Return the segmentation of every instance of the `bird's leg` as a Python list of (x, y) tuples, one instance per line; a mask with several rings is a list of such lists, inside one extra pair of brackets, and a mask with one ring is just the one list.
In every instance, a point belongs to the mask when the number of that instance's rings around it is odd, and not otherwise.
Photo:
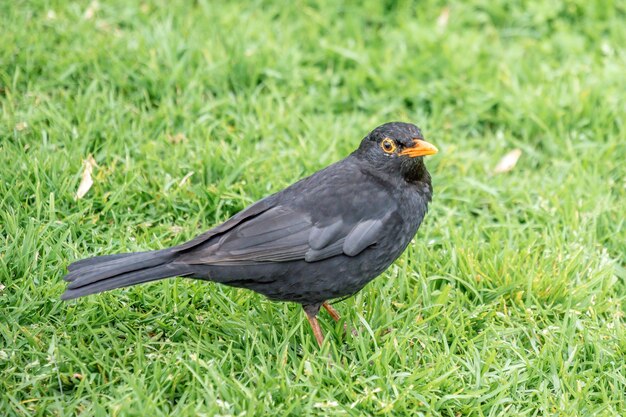
[[(327, 302), (324, 302), (322, 305), (336, 322), (340, 322), (340, 316), (338, 312)], [(352, 329), (351, 332), (353, 336), (358, 336), (358, 332), (356, 329)], [(348, 327), (347, 323), (344, 323), (344, 332), (348, 332)]]
[(337, 322), (340, 320), (340, 316), (338, 312), (327, 302), (324, 302), (322, 305), (336, 322)]
[(306, 314), (308, 320), (312, 328), (315, 337), (320, 347), (322, 346), (324, 337), (320, 326), (316, 317), (316, 316), (320, 309), (320, 305), (304, 305), (303, 308)]

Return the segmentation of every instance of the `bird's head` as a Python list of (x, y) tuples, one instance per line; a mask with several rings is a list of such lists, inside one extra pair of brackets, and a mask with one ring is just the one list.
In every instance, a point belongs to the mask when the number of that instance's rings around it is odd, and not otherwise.
[(363, 139), (360, 146), (354, 153), (357, 158), (368, 161), (369, 165), (378, 171), (392, 175), (400, 175), (408, 181), (420, 181), (422, 176), (426, 176), (430, 179), (423, 163), (423, 156), (432, 155), (438, 152), (437, 148), (424, 140), (421, 130), (413, 124), (400, 122), (390, 122), (376, 128)]

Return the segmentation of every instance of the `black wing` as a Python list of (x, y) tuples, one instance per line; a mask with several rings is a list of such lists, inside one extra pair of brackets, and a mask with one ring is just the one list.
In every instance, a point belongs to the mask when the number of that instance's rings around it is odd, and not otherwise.
[(375, 244), (381, 235), (388, 214), (377, 218), (362, 219), (356, 222), (348, 222), (340, 216), (322, 224), (313, 222), (310, 214), (285, 206), (277, 206), (242, 221), (223, 234), (216, 236), (188, 253), (182, 255), (179, 260), (187, 263), (220, 265), (265, 262), (283, 262), (296, 260), (317, 261), (341, 254), (355, 256), (371, 245)]
[[(176, 248), (180, 252), (179, 261), (194, 264), (230, 265), (264, 262), (283, 262), (297, 260), (313, 262), (339, 255), (356, 256), (368, 247), (375, 244), (382, 236), (385, 223), (398, 209), (397, 204), (390, 196), (387, 188), (369, 180), (359, 168), (347, 158), (294, 184), (286, 189), (262, 200), (241, 212), (222, 224), (191, 241)], [(356, 184), (366, 184), (367, 188), (354, 186)]]
[(268, 210), (273, 206), (269, 198), (265, 198), (257, 202), (241, 211), (221, 224), (215, 227), (187, 242), (172, 248), (173, 252), (184, 252), (192, 249), (210, 241), (216, 237), (225, 233), (242, 222), (254, 217)]

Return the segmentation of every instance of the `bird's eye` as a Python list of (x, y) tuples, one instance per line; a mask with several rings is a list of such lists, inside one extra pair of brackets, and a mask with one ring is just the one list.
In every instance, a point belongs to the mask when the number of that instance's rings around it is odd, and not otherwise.
[(381, 147), (383, 151), (389, 154), (393, 153), (396, 150), (397, 146), (393, 140), (389, 138), (385, 138), (381, 143)]

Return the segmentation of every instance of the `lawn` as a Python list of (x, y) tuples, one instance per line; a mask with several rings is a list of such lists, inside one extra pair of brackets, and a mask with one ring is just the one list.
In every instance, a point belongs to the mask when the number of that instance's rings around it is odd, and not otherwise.
[[(0, 416), (224, 416), (283, 415), (540, 416), (623, 416), (626, 408), (626, 3), (617, 1), (568, 0), (561, 2), (492, 1), (354, 2), (337, 6), (336, 2), (84, 1), (13, 0), (0, 2)], [(327, 338), (320, 352), (299, 305), (272, 303), (253, 292), (178, 278), (63, 303), (65, 267), (73, 260), (92, 255), (160, 248), (180, 243), (217, 224), (254, 201), (349, 154), (370, 129), (392, 119), (415, 122), (440, 152), (426, 159), (436, 192), (425, 222), (403, 256), (358, 295), (335, 305), (356, 337), (320, 312)], [(86, 159), (94, 158), (93, 185), (83, 198), (75, 199)], [(522, 155), (509, 172), (497, 173), (493, 167), (514, 148)]]

